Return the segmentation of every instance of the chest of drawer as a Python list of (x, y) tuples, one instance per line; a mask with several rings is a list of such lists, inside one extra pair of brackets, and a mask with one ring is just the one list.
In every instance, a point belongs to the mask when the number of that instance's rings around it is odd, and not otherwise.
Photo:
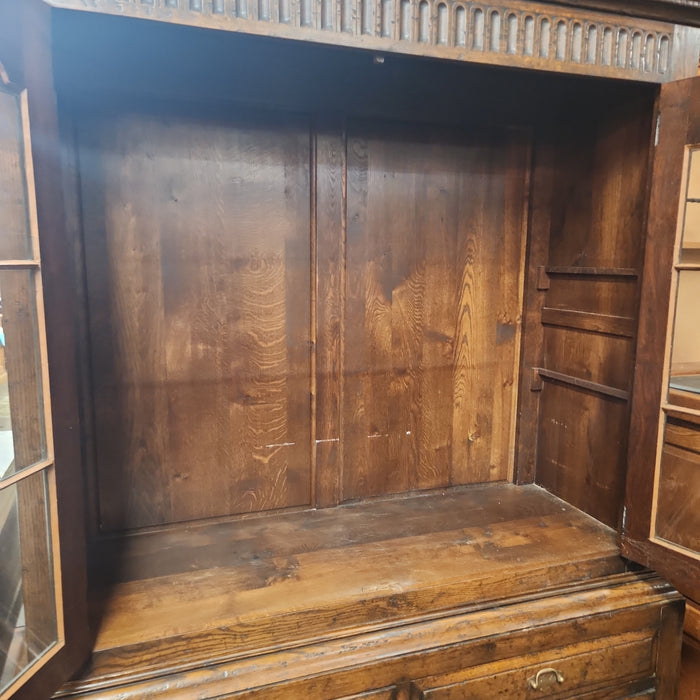
[[(535, 700), (539, 698), (568, 698), (585, 696), (591, 691), (593, 697), (623, 697), (630, 692), (653, 691), (657, 640), (650, 630), (641, 630), (515, 657), (451, 673), (425, 678), (414, 683), (414, 698), (422, 700), (483, 700), (487, 698), (505, 697), (514, 700)], [(533, 649), (546, 641), (533, 635)], [(622, 689), (619, 694), (609, 692), (610, 687)], [(572, 637), (577, 633), (572, 627)], [(605, 691), (603, 695), (594, 691)]]

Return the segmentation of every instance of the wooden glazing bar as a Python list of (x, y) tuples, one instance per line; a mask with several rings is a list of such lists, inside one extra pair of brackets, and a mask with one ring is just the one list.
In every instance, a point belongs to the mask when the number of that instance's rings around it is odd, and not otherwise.
[(36, 260), (4, 260), (0, 262), (0, 270), (29, 269), (40, 269), (40, 261)]

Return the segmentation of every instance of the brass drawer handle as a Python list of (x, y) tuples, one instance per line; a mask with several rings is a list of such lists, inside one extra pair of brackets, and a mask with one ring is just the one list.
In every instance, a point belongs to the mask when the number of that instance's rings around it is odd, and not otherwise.
[(528, 683), (533, 689), (538, 690), (539, 688), (540, 677), (546, 674), (554, 674), (556, 678), (556, 682), (560, 684), (564, 682), (564, 676), (560, 672), (553, 668), (549, 667), (539, 670), (536, 675), (528, 679)]

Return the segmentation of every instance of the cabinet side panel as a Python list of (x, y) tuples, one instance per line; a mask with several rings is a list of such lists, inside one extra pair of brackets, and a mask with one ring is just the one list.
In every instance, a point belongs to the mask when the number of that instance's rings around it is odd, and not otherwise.
[(197, 119), (138, 115), (96, 121), (79, 129), (86, 265), (92, 359), (100, 528), (110, 531), (310, 503), (310, 163), (308, 126), (263, 118), (235, 123)]
[(537, 370), (544, 384), (540, 407), (535, 481), (611, 526), (617, 526), (624, 498), (625, 457), (628, 443), (629, 407), (638, 317), (638, 301), (644, 243), (649, 147), (651, 132), (651, 102), (644, 100), (594, 116), (564, 131), (556, 159), (552, 196), (548, 260), (537, 283), (545, 291), (541, 313), (543, 332), (542, 367)]
[(465, 134), (455, 130), (414, 130), (408, 127), (355, 125), (348, 133), (348, 205), (344, 415), (344, 498), (353, 498), (423, 488), (501, 480), (509, 476), (514, 415), (515, 363), (519, 345), (523, 232), (529, 155), (528, 140), (522, 133), (502, 131)]

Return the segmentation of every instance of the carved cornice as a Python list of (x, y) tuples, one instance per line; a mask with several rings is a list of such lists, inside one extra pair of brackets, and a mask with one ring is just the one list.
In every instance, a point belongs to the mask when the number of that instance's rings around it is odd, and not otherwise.
[[(582, 9), (599, 10), (640, 18), (654, 19), (693, 26), (700, 26), (700, 0), (562, 0), (558, 4), (563, 4)], [(549, 2), (554, 0), (544, 0)]]
[(46, 0), (56, 7), (151, 19), (180, 24), (368, 49), (380, 52), (396, 52), (491, 64), (661, 83), (671, 78), (674, 25), (655, 21), (517, 0), (506, 3), (486, 3), (469, 0)]

